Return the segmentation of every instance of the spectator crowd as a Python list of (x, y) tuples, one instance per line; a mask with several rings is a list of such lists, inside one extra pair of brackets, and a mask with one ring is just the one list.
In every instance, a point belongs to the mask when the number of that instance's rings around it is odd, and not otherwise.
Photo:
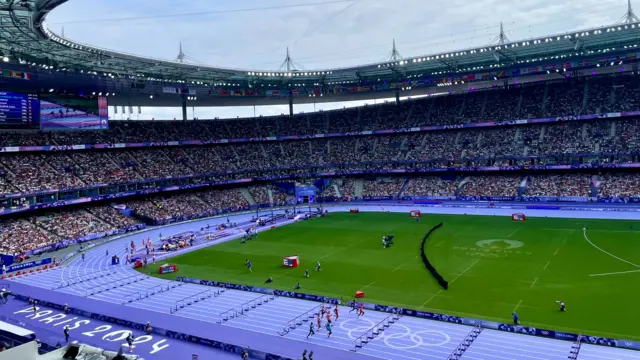
[[(1, 132), (1, 146), (25, 146), (153, 142), (161, 146), (133, 149), (119, 148), (0, 154), (0, 195), (86, 187), (205, 174), (216, 180), (258, 177), (266, 175), (305, 175), (311, 172), (330, 172), (339, 177), (349, 170), (386, 170), (402, 168), (431, 168), (530, 165), (640, 162), (640, 119), (628, 118), (557, 122), (487, 128), (456, 128), (461, 124), (640, 110), (640, 81), (635, 77), (620, 75), (613, 77), (572, 78), (556, 82), (539, 82), (515, 85), (507, 89), (475, 91), (435, 96), (401, 102), (299, 115), (243, 119), (179, 122), (167, 121), (113, 121), (107, 132)], [(409, 179), (395, 177), (359, 180), (335, 177), (320, 195), (345, 197), (368, 196), (517, 196), (640, 196), (640, 175), (636, 173), (614, 174), (523, 174), (515, 176), (497, 175), (475, 176), (420, 176)], [(133, 225), (140, 220), (125, 216), (110, 206), (91, 206), (84, 209), (49, 213), (3, 221), (0, 225), (0, 252), (16, 253), (58, 241)], [(139, 218), (164, 220), (248, 209), (251, 200), (259, 204), (282, 204), (295, 199), (271, 185), (255, 185), (246, 187), (246, 197), (240, 189), (218, 189), (182, 194), (151, 196), (125, 203)], [(314, 137), (314, 134), (407, 128), (433, 125), (457, 125), (441, 131), (415, 132), (339, 137)], [(220, 143), (184, 147), (168, 146), (169, 141), (249, 138), (259, 138), (264, 141)], [(267, 141), (268, 136), (308, 135), (295, 140)], [(26, 206), (27, 197), (23, 197), (10, 206)]]

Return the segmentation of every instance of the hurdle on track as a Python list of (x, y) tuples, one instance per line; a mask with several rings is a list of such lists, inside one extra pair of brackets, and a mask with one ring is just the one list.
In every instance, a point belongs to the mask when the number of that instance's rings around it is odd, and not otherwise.
[(203, 291), (176, 301), (174, 306), (170, 308), (170, 313), (174, 313), (183, 308), (204, 300), (213, 296), (217, 296), (221, 293), (219, 289), (215, 291), (210, 289)]
[[(282, 332), (278, 332), (279, 336), (283, 336), (292, 330), (299, 326), (308, 321), (319, 314), (321, 308), (326, 304), (321, 304), (299, 315), (288, 321), (286, 326), (284, 327)], [(331, 309), (330, 305), (327, 310)]]
[(473, 328), (450, 355), (447, 359), (450, 360), (459, 360), (467, 349), (468, 349), (478, 336), (482, 332), (483, 328), (480, 323)]
[(50, 290), (54, 290), (69, 287), (73, 285), (83, 283), (92, 280), (104, 277), (116, 273), (111, 269), (105, 269), (80, 276), (76, 278), (72, 278), (67, 281), (56, 282), (57, 285)]
[(94, 295), (98, 293), (106, 292), (116, 288), (120, 287), (148, 279), (148, 277), (141, 275), (136, 274), (128, 277), (123, 278), (117, 281), (100, 286), (92, 288), (87, 289), (85, 295), (86, 297)]
[(361, 348), (367, 343), (372, 340), (381, 333), (387, 328), (400, 319), (401, 315), (395, 311), (372, 327), (354, 340), (354, 349), (351, 351), (357, 352)]
[(244, 303), (239, 306), (240, 310), (238, 312), (239, 315), (244, 315), (244, 313), (248, 311), (257, 307), (258, 306), (268, 302), (271, 300), (275, 299), (276, 295), (272, 293), (270, 294), (265, 294)]
[(174, 280), (164, 284), (159, 284), (145, 289), (141, 291), (131, 293), (126, 296), (122, 303), (123, 305), (129, 303), (151, 297), (151, 296), (165, 292), (177, 287), (185, 285), (185, 283)]
[(232, 309), (229, 309), (220, 313), (219, 315), (219, 319), (216, 323), (220, 324), (233, 318), (237, 316), (237, 310), (234, 308), (230, 308)]

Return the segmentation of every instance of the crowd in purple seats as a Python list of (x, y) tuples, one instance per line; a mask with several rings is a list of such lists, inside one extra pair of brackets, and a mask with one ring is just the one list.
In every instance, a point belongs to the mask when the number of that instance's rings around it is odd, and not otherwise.
[(124, 215), (112, 207), (104, 205), (96, 205), (81, 209), (67, 210), (31, 215), (18, 219), (13, 219), (0, 221), (0, 254), (19, 254), (29, 250), (52, 244), (64, 240), (74, 239), (96, 233), (101, 233), (124, 228), (140, 223), (135, 219)]
[(259, 142), (203, 146), (99, 150), (0, 154), (0, 193), (10, 194), (91, 186), (193, 174), (217, 173), (223, 179), (226, 172), (259, 171), (277, 169), (278, 174), (303, 174), (308, 172), (305, 167), (318, 164), (323, 171), (340, 170), (340, 164), (351, 163), (350, 169), (390, 168), (384, 163), (417, 162), (428, 162), (428, 167), (532, 165), (533, 161), (522, 156), (541, 156), (535, 164), (553, 164), (552, 156), (600, 154), (617, 154), (611, 157), (599, 158), (599, 162), (625, 162), (636, 161), (640, 148), (640, 119), (616, 119), (492, 128), (451, 130), (432, 132), (364, 136), (279, 142)]
[[(125, 228), (139, 223), (144, 219), (159, 221), (177, 218), (188, 218), (209, 216), (227, 211), (249, 210), (249, 202), (238, 188), (208, 190), (191, 193), (175, 193), (125, 201), (121, 203), (133, 211), (134, 217), (124, 215), (110, 205), (97, 205), (79, 209), (50, 212), (0, 222), (0, 253), (13, 254), (65, 240), (77, 238), (91, 234)], [(640, 175), (631, 173), (617, 174), (596, 174), (509, 175), (459, 176), (455, 178), (443, 178), (438, 176), (398, 177), (383, 177), (375, 179), (335, 178), (321, 191), (320, 196), (331, 196), (345, 199), (357, 197), (356, 182), (362, 180), (361, 197), (372, 197), (453, 196), (457, 195), (468, 196), (591, 196), (592, 185), (596, 185), (599, 197), (640, 197)], [(270, 204), (269, 189), (272, 194), (274, 205), (282, 205), (294, 199), (272, 185), (255, 185), (246, 187), (249, 194), (257, 204)], [(524, 186), (524, 192), (519, 192), (520, 186)]]
[(503, 121), (541, 117), (565, 116), (636, 110), (640, 110), (640, 98), (636, 96), (640, 83), (637, 78), (631, 75), (621, 74), (617, 76), (585, 78), (573, 78), (551, 82), (537, 82), (513, 85), (506, 89), (503, 88), (455, 94), (433, 96), (401, 102), (399, 106), (391, 103), (297, 115), (292, 118), (285, 116), (209, 121), (187, 121), (176, 127), (175, 121), (111, 121), (110, 131), (85, 133), (29, 133), (13, 132), (0, 134), (0, 143), (4, 146), (61, 145), (96, 143), (153, 142), (281, 136), (405, 128), (419, 126), (460, 124), (493, 121)]

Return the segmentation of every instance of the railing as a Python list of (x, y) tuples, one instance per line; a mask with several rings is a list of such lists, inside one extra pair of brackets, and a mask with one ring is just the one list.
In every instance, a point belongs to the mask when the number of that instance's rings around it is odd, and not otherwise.
[(462, 341), (457, 347), (450, 355), (447, 360), (459, 360), (465, 352), (482, 331), (483, 329), (480, 325), (476, 325)]
[(204, 291), (197, 293), (176, 301), (174, 306), (170, 308), (170, 313), (174, 313), (183, 308), (199, 301), (204, 300), (213, 296), (217, 296), (220, 292), (219, 290), (215, 291), (209, 289)]
[[(287, 324), (282, 332), (278, 332), (279, 335), (282, 336), (286, 335), (287, 333), (313, 318), (320, 313), (320, 309), (326, 304), (321, 304), (299, 315), (287, 322)], [(330, 310), (329, 306), (326, 310)]]
[(142, 275), (137, 275), (137, 274), (119, 280), (114, 282), (92, 288), (87, 289), (85, 293), (86, 297), (94, 295), (98, 293), (106, 292), (113, 289), (127, 285), (147, 279), (147, 277)]
[(239, 306), (240, 310), (237, 312), (241, 315), (245, 315), (243, 314), (248, 311), (257, 307), (258, 306), (268, 302), (271, 300), (275, 299), (276, 296), (273, 293), (271, 294), (262, 295), (243, 304)]
[(367, 343), (372, 340), (381, 333), (387, 328), (400, 319), (401, 315), (394, 311), (394, 312), (372, 327), (354, 340), (354, 349), (351, 351), (357, 352), (361, 348)]
[(572, 346), (568, 359), (572, 360), (576, 360), (578, 357), (581, 346), (581, 342), (582, 336), (583, 335), (579, 334), (576, 341)]
[(219, 319), (216, 323), (220, 324), (230, 319), (235, 318), (238, 314), (237, 315), (237, 311), (235, 308), (231, 308), (219, 314)]
[(104, 277), (110, 275), (114, 273), (111, 269), (102, 270), (88, 274), (80, 276), (76, 278), (72, 278), (67, 281), (56, 282), (54, 287), (50, 290), (54, 290), (72, 286), (73, 285), (78, 284), (92, 280)]

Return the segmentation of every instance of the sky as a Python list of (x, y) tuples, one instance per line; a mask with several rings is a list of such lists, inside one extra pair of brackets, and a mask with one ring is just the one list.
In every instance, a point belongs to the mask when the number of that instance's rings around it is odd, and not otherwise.
[[(112, 50), (166, 60), (175, 60), (181, 43), (190, 63), (254, 70), (278, 70), (284, 59), (287, 47), (300, 70), (320, 70), (378, 62), (388, 59), (394, 38), (400, 55), (410, 57), (490, 44), (499, 32), (499, 26), (502, 21), (509, 40), (519, 40), (616, 23), (626, 12), (627, 0), (321, 0), (70, 0), (50, 13), (47, 19), (49, 29), (74, 41)], [(200, 118), (253, 116), (254, 108), (195, 108), (195, 116)], [(131, 118), (150, 119), (169, 119), (182, 116), (180, 108), (143, 108), (142, 114), (134, 114)], [(288, 112), (287, 105), (256, 108), (257, 114), (274, 115)], [(365, 103), (358, 102), (353, 104), (317, 104), (315, 109), (328, 109)], [(313, 105), (294, 107), (295, 112), (314, 111)], [(112, 113), (113, 118), (123, 117)]]

